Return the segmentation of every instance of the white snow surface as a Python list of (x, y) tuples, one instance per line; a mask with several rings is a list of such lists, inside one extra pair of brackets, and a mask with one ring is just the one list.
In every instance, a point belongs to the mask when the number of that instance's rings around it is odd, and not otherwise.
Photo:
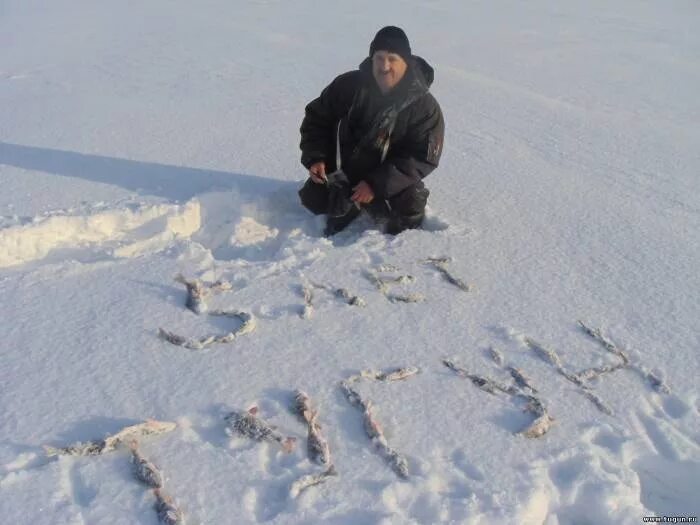
[[(699, 516), (700, 473), (700, 147), (700, 4), (692, 1), (493, 2), (485, 1), (292, 2), (226, 0), (125, 2), (2, 0), (0, 6), (0, 483), (0, 515), (5, 524), (156, 524), (155, 496), (133, 478), (127, 449), (99, 456), (47, 458), (43, 448), (97, 440), (149, 418), (178, 423), (176, 431), (140, 442), (140, 452), (163, 471), (165, 488), (191, 523), (352, 524), (452, 523), (563, 524), (637, 524), (646, 516)], [(424, 229), (387, 237), (365, 216), (332, 240), (321, 237), (323, 221), (300, 208), (296, 192), (306, 175), (299, 163), (298, 130), (305, 106), (334, 76), (359, 65), (376, 30), (387, 23), (404, 27), (414, 50), (436, 68), (433, 91), (445, 114), (447, 132), (442, 165), (425, 180), (432, 193)], [(210, 283), (227, 279), (233, 290), (208, 295), (210, 309), (251, 312), (257, 330), (228, 343), (191, 351), (158, 338), (159, 327), (192, 339), (232, 332), (238, 320), (197, 314), (185, 308), (185, 287), (173, 280), (178, 273)], [(362, 413), (345, 399), (338, 382), (367, 368), (387, 371), (402, 366), (419, 366), (419, 375), (399, 382), (357, 381), (389, 445), (408, 459), (409, 479), (399, 479), (365, 435)], [(548, 433), (534, 440), (516, 434), (533, 419), (517, 398), (485, 392), (442, 365), (446, 357), (470, 372), (510, 385), (507, 365), (520, 368), (555, 421)], [(288, 487), (301, 476), (323, 471), (306, 458), (306, 427), (289, 409), (296, 388), (309, 393), (339, 475), (292, 498)], [(617, 359), (576, 326), (581, 319), (628, 353), (632, 367), (603, 375), (588, 386), (612, 411), (607, 415), (527, 345), (528, 337), (557, 353), (567, 373), (615, 363)], [(298, 440), (295, 451), (226, 434), (225, 415), (255, 405), (261, 418)], [(364, 274), (384, 264), (398, 268), (380, 276), (413, 275), (413, 283), (389, 285), (390, 294), (422, 293), (423, 303), (390, 302)], [(424, 260), (429, 257), (451, 257), (446, 269), (473, 287), (464, 293)], [(313, 287), (313, 316), (305, 316), (301, 285), (325, 284), (331, 291)], [(367, 307), (351, 306), (331, 292), (339, 287), (366, 300)], [(653, 389), (646, 373), (653, 372), (670, 390)], [(503, 355), (503, 367), (490, 358), (489, 347)]]

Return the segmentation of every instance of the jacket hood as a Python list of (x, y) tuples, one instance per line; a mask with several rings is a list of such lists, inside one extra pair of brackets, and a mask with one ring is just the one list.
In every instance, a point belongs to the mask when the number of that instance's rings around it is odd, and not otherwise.
[[(429, 65), (427, 61), (421, 57), (413, 54), (408, 64), (408, 69), (406, 75), (410, 75), (417, 84), (424, 86), (426, 91), (431, 86), (434, 80), (434, 71), (433, 67)], [(372, 78), (372, 61), (371, 57), (366, 57), (359, 66), (360, 71)]]

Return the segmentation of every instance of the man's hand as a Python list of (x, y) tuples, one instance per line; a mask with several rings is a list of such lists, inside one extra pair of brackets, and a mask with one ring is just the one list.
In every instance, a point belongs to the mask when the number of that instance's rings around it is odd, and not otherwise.
[(320, 161), (313, 164), (309, 169), (309, 173), (311, 180), (315, 183), (319, 184), (323, 184), (327, 182), (326, 171), (326, 166), (324, 161)]
[(360, 204), (366, 204), (371, 202), (374, 198), (374, 193), (371, 187), (368, 183), (364, 181), (360, 181), (353, 189), (353, 194), (350, 199)]

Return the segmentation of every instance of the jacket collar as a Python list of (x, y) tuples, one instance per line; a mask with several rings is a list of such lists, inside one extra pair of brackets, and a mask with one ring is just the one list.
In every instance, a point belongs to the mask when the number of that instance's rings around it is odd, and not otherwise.
[[(434, 79), (434, 69), (421, 57), (413, 55), (409, 61), (407, 70), (405, 76), (397, 86), (384, 96), (394, 99), (402, 99), (409, 96), (412, 98), (422, 95), (428, 91)], [(370, 57), (366, 57), (362, 62), (359, 67), (367, 83), (375, 90), (380, 93), (372, 72), (372, 61)]]

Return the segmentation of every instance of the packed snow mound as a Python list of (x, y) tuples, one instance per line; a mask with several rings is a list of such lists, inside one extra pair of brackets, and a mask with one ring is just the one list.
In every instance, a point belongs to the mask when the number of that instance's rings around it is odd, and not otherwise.
[(231, 245), (247, 246), (257, 244), (271, 238), (276, 237), (279, 232), (277, 228), (271, 228), (258, 222), (254, 218), (248, 217), (243, 217), (239, 223), (235, 228), (234, 234), (230, 238)]
[(41, 217), (36, 217), (26, 224), (16, 225), (0, 229), (0, 267), (9, 267), (44, 258), (52, 251), (59, 248), (92, 247), (106, 243), (111, 254), (116, 257), (132, 257), (146, 253), (152, 253), (165, 247), (176, 238), (187, 238), (201, 228), (200, 205), (196, 199), (183, 204), (137, 204), (86, 214), (71, 214), (67, 212), (60, 212)]

